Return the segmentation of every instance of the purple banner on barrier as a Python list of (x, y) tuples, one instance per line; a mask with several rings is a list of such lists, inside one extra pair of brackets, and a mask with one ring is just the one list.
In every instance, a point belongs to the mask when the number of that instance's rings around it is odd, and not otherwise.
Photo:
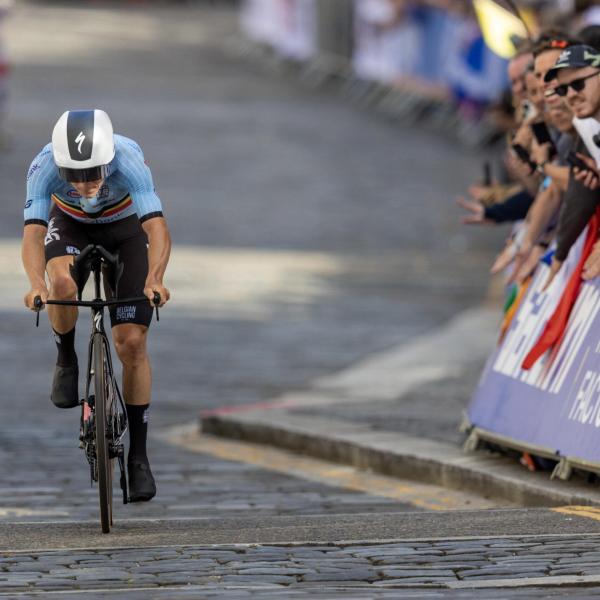
[(600, 284), (597, 280), (583, 284), (560, 343), (540, 359), (529, 372), (521, 369), (522, 361), (538, 339), (561, 295), (566, 280), (581, 252), (572, 252), (560, 281), (555, 281), (547, 292), (542, 291), (548, 272), (548, 267), (541, 265), (502, 343), (489, 359), (468, 412), (471, 423), (478, 427), (527, 443), (552, 449), (561, 455), (600, 462)]

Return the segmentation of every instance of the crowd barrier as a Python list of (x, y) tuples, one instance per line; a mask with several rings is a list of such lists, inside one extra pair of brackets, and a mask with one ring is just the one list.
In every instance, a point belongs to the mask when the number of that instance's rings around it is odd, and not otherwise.
[(243, 30), (250, 38), (270, 45), (284, 57), (297, 60), (308, 60), (316, 54), (318, 26), (317, 19), (317, 0), (244, 0), (241, 13), (241, 21)]
[(409, 10), (401, 10), (399, 5), (388, 0), (244, 0), (242, 7), (242, 27), (250, 38), (268, 44), (283, 57), (299, 60), (308, 60), (323, 54), (333, 54), (348, 61), (355, 74), (362, 79), (392, 85), (412, 82), (419, 85), (422, 92), (427, 93), (429, 88), (439, 96), (440, 89), (445, 90), (449, 98), (458, 102), (484, 106), (497, 99), (507, 86), (506, 60), (496, 55), (485, 45), (477, 20), (459, 13), (416, 4)]
[(545, 261), (541, 262), (529, 285), (517, 301), (518, 305), (495, 350), (488, 361), (468, 411), (468, 417), (472, 430), (466, 449), (474, 449), (481, 439), (558, 461), (553, 475), (567, 480), (574, 466), (600, 473), (600, 283), (597, 279), (587, 282), (581, 280), (581, 268), (595, 238), (586, 231), (580, 237), (554, 281), (544, 290), (549, 268)]

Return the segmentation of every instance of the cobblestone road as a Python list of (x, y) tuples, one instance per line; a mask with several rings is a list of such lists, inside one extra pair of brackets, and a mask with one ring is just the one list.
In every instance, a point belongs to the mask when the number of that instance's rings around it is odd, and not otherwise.
[[(137, 590), (126, 594), (128, 598), (171, 598), (210, 597), (227, 593), (228, 598), (248, 598), (252, 593), (275, 598), (347, 598), (437, 597), (440, 593), (431, 588), (453, 589), (452, 597), (515, 597), (524, 591), (489, 590), (509, 581), (513, 584), (545, 576), (545, 586), (573, 584), (578, 576), (581, 583), (600, 581), (599, 536), (570, 537), (506, 538), (457, 541), (412, 542), (399, 544), (306, 546), (298, 547), (274, 546), (168, 547), (106, 551), (83, 551), (0, 554), (0, 596), (16, 592), (78, 590), (98, 598), (114, 596), (110, 592), (103, 596), (100, 591)], [(24, 598), (40, 596), (26, 593)], [(169, 588), (154, 592), (156, 587)], [(334, 587), (326, 591), (323, 586)]]

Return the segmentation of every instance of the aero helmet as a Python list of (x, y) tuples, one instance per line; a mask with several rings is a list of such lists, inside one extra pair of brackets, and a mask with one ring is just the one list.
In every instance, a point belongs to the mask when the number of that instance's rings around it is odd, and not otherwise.
[(93, 181), (106, 178), (109, 173), (109, 164), (115, 156), (115, 150), (113, 134), (113, 127), (109, 117), (103, 110), (78, 110), (65, 112), (55, 125), (52, 136), (52, 148), (54, 160), (58, 168), (60, 177), (65, 181), (76, 182)]

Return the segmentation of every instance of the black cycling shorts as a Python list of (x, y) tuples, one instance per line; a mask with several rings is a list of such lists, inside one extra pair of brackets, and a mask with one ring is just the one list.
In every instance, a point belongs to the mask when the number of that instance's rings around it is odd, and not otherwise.
[[(120, 260), (124, 266), (123, 273), (119, 281), (117, 297), (123, 298), (140, 297), (144, 295), (143, 291), (148, 271), (147, 237), (136, 214), (109, 224), (92, 224), (82, 223), (70, 217), (53, 205), (50, 215), (45, 243), (45, 254), (46, 262), (57, 257), (79, 254), (88, 244), (100, 245), (113, 254), (118, 252)], [(112, 326), (128, 323), (135, 323), (149, 327), (153, 314), (153, 309), (148, 300), (134, 305), (114, 306), (109, 308), (111, 322)], [(112, 298), (114, 293), (105, 286), (105, 291), (108, 298)]]

